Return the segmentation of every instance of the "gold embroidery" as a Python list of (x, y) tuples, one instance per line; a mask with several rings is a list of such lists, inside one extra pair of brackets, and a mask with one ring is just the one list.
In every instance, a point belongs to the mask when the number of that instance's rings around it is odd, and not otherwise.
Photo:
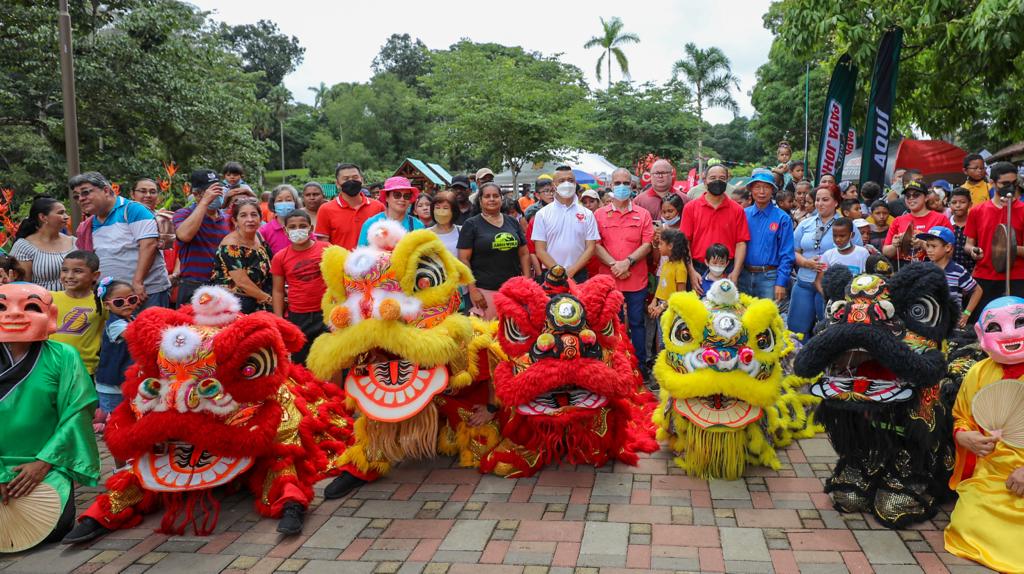
[(595, 417), (593, 429), (596, 435), (600, 437), (604, 437), (608, 430), (608, 424), (607, 420), (609, 409), (605, 407), (600, 409), (600, 413)]
[(122, 490), (109, 491), (108, 497), (111, 513), (116, 515), (120, 513), (125, 509), (141, 502), (143, 497), (141, 489), (137, 485), (133, 484)]
[(269, 471), (266, 476), (264, 481), (261, 500), (263, 504), (268, 505), (272, 503), (269, 499), (269, 495), (274, 483), (279, 477), (286, 476), (297, 476), (295, 469), (293, 465), (289, 465), (279, 471)]
[(301, 420), (301, 414), (292, 395), (284, 384), (279, 388), (276, 399), (282, 408), (281, 421), (278, 428), (277, 437), (277, 442), (286, 445), (301, 445), (301, 439), (298, 431)]

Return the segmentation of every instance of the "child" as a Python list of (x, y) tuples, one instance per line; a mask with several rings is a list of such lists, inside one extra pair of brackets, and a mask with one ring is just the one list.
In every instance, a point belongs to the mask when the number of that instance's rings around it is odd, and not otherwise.
[[(866, 248), (856, 245), (852, 242), (853, 232), (853, 223), (849, 218), (842, 217), (835, 220), (832, 227), (833, 239), (835, 246), (822, 254), (820, 261), (826, 265), (825, 269), (837, 265), (846, 266), (854, 276), (864, 272), (866, 262), (870, 254)], [(821, 282), (825, 271), (819, 271), (815, 280), (815, 286), (819, 293), (823, 293)]]
[(100, 283), (97, 293), (108, 313), (108, 318), (102, 336), (99, 358), (100, 362), (96, 372), (96, 385), (100, 409), (108, 416), (123, 400), (120, 388), (124, 380), (125, 370), (133, 364), (126, 342), (123, 335), (140, 303), (140, 299), (134, 292), (130, 283), (106, 277)]
[[(928, 258), (945, 272), (948, 286), (953, 298), (963, 310), (958, 322), (958, 327), (962, 329), (966, 326), (970, 316), (977, 307), (983, 296), (983, 291), (970, 274), (960, 265), (952, 260), (953, 249), (956, 241), (954, 233), (946, 227), (934, 226), (925, 233), (918, 234), (916, 238), (925, 241), (925, 251)], [(964, 304), (964, 296), (969, 296), (969, 300)]]
[(749, 191), (745, 188), (736, 188), (732, 193), (732, 199), (738, 203), (744, 208), (749, 207), (752, 203), (751, 197)]
[(870, 243), (870, 236), (871, 226), (870, 222), (862, 218), (858, 218), (853, 221), (853, 225), (856, 232), (860, 235), (863, 245), (868, 251), (870, 255), (879, 254), (879, 250)]
[(857, 198), (847, 198), (842, 201), (840, 205), (840, 211), (842, 216), (851, 220), (863, 219), (861, 204)]
[(244, 168), (239, 162), (229, 161), (222, 167), (222, 176), (224, 181), (225, 193), (230, 190), (245, 184), (244, 177)]
[(705, 253), (705, 262), (707, 266), (707, 272), (702, 276), (701, 289), (705, 294), (713, 283), (718, 280), (726, 277), (726, 270), (730, 262), (730, 258), (728, 248), (724, 245), (720, 243), (715, 243), (708, 247)]
[(786, 189), (781, 189), (776, 196), (776, 204), (781, 209), (792, 216), (792, 211), (795, 204), (795, 193)]
[(99, 361), (99, 353), (101, 341), (101, 330), (106, 320), (107, 314), (95, 292), (96, 285), (99, 278), (99, 258), (91, 251), (75, 250), (66, 255), (61, 265), (60, 280), (65, 290), (52, 292), (54, 303), (58, 309), (57, 330), (49, 339), (68, 344), (77, 349), (84, 364), (90, 375), (94, 375)]
[(891, 221), (890, 211), (888, 205), (885, 201), (880, 199), (875, 201), (871, 206), (871, 221), (870, 242), (877, 250), (881, 251), (885, 241)]
[(965, 248), (966, 237), (965, 230), (968, 213), (972, 206), (971, 195), (968, 189), (961, 187), (956, 187), (950, 194), (949, 206), (951, 214), (950, 220), (956, 241), (954, 245), (952, 260), (962, 266), (969, 273), (973, 273), (976, 261), (966, 253)]
[(660, 225), (663, 227), (670, 227), (675, 229), (679, 229), (683, 207), (683, 200), (676, 193), (669, 193), (663, 201), (660, 213)]
[(319, 268), (324, 250), (330, 244), (317, 240), (312, 234), (311, 216), (304, 210), (298, 209), (291, 212), (285, 219), (285, 229), (291, 244), (274, 255), (271, 262), (273, 308), (275, 314), (285, 317), (294, 324), (306, 335), (306, 341), (302, 349), (292, 357), (296, 363), (304, 364), (313, 340), (325, 331), (321, 302), (327, 287)]
[(658, 275), (658, 283), (654, 298), (648, 307), (649, 317), (658, 318), (667, 307), (667, 300), (673, 293), (686, 290), (688, 283), (687, 269), (690, 262), (689, 247), (685, 235), (678, 230), (670, 227), (663, 227), (659, 235), (659, 251), (662, 258), (666, 258), (661, 265)]

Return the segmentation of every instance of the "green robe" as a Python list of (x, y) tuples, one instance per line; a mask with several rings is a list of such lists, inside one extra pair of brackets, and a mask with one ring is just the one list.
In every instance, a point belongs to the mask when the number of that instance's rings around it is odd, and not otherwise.
[(18, 475), (11, 470), (18, 465), (39, 460), (52, 464), (52, 468), (44, 480), (60, 494), (62, 503), (67, 503), (71, 490), (71, 481), (90, 486), (96, 485), (100, 475), (99, 452), (92, 423), (97, 397), (93, 383), (75, 349), (64, 343), (46, 341), (35, 347), (16, 365), (12, 365), (6, 346), (0, 344), (0, 483), (7, 483)]

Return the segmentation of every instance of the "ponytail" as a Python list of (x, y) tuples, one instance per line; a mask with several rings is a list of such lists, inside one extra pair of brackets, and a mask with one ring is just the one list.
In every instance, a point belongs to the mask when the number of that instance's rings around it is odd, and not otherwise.
[(28, 216), (20, 223), (16, 235), (16, 239), (23, 239), (37, 232), (41, 226), (39, 219), (41, 215), (48, 215), (56, 205), (61, 202), (50, 196), (39, 196), (32, 202)]

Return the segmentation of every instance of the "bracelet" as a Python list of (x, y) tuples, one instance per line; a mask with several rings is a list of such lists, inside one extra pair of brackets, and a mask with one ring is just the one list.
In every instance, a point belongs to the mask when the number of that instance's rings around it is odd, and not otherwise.
[(973, 311), (967, 310), (966, 309), (962, 312), (962, 316), (969, 316), (972, 312)]

